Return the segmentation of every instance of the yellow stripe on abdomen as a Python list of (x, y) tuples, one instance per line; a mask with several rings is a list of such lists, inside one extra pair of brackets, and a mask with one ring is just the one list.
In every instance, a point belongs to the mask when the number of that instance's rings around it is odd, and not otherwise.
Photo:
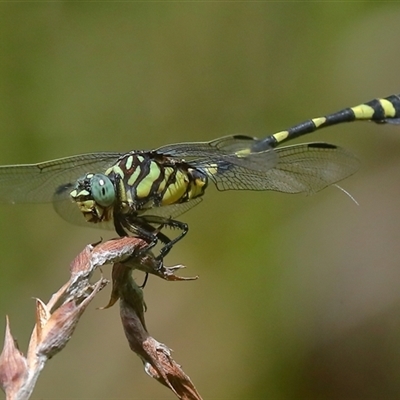
[(375, 112), (374, 108), (365, 104), (362, 104), (351, 108), (352, 112), (353, 111), (356, 118), (357, 119), (362, 120), (366, 119), (368, 120), (372, 118)]
[(316, 128), (318, 128), (323, 125), (326, 121), (326, 117), (320, 117), (312, 119), (312, 121), (314, 124)]
[(379, 100), (384, 110), (386, 118), (387, 117), (395, 117), (396, 115), (396, 110), (392, 102), (389, 101), (385, 99), (380, 99), (382, 100)]

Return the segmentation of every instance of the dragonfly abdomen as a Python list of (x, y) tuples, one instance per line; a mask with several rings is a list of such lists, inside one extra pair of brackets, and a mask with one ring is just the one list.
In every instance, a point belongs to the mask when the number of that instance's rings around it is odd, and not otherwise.
[(361, 121), (372, 121), (376, 123), (385, 123), (400, 124), (400, 95), (392, 95), (385, 98), (378, 98), (373, 100), (356, 106), (343, 109), (335, 113), (311, 119), (283, 131), (278, 132), (263, 139), (260, 143), (268, 146), (275, 147), (284, 142), (315, 131), (322, 128), (346, 122)]

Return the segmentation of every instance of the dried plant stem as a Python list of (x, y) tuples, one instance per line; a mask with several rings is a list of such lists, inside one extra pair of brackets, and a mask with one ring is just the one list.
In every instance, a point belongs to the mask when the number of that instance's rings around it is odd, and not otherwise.
[(104, 308), (111, 307), (119, 299), (121, 319), (130, 348), (140, 357), (148, 374), (170, 389), (179, 399), (200, 400), (200, 396), (189, 378), (172, 358), (170, 349), (150, 336), (145, 325), (144, 315), (145, 307), (142, 289), (138, 287), (131, 276), (132, 269), (137, 269), (156, 275), (168, 281), (179, 280), (192, 280), (198, 277), (178, 277), (174, 272), (184, 267), (180, 265), (167, 268), (149, 252), (145, 252), (147, 244), (140, 239), (126, 237), (86, 246), (70, 265), (70, 280), (55, 293), (47, 304), (36, 298), (36, 323), (31, 336), (26, 357), (18, 348), (11, 334), (9, 322), (7, 318), (4, 346), (0, 358), (0, 386), (6, 394), (7, 400), (26, 400), (31, 396), (38, 378), (47, 361), (64, 348), (72, 336), (82, 314), (98, 292), (109, 283), (102, 277), (94, 283), (89, 282), (96, 268), (108, 264), (113, 264), (113, 287), (109, 304)]

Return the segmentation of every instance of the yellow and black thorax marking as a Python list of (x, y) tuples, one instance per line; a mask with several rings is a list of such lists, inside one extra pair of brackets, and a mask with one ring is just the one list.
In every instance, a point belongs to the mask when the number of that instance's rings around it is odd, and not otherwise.
[(179, 203), (183, 203), (203, 195), (208, 183), (208, 177), (202, 172), (192, 167), (187, 163), (180, 159), (169, 157), (154, 151), (148, 152), (141, 152), (135, 151), (122, 156), (117, 163), (110, 167), (105, 173), (115, 183), (118, 195), (117, 198), (121, 201), (122, 205), (121, 212), (127, 212), (136, 211), (140, 214), (140, 210), (146, 210), (155, 207), (159, 207)]

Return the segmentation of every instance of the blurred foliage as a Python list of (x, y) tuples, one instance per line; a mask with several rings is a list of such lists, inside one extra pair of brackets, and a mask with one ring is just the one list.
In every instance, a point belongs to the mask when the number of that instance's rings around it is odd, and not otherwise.
[[(210, 140), (221, 135), (243, 133), (261, 137), (306, 119), (399, 91), (400, 54), (398, 50), (400, 7), (396, 2), (358, 2), (248, 2), (171, 2), (1, 3), (0, 8), (0, 129), (1, 135), (0, 164), (27, 163), (92, 151), (153, 148), (172, 142)], [(147, 323), (152, 335), (175, 350), (174, 358), (183, 366), (205, 399), (269, 399), (390, 399), (399, 397), (400, 339), (400, 267), (397, 253), (400, 222), (398, 209), (400, 166), (400, 128), (357, 123), (317, 132), (306, 140), (325, 140), (353, 149), (363, 161), (362, 171), (342, 184), (361, 204), (357, 207), (337, 189), (330, 188), (313, 197), (292, 196), (274, 193), (220, 193), (210, 188), (204, 202), (182, 218), (190, 224), (189, 235), (175, 247), (165, 262), (187, 264), (189, 274), (200, 274), (198, 282), (165, 283), (152, 278), (146, 287)], [(12, 330), (23, 350), (34, 318), (32, 296), (46, 298), (66, 280), (68, 264), (86, 244), (111, 234), (67, 225), (47, 205), (1, 206), (0, 211), (0, 250), (2, 255), (0, 315), (10, 314)], [(117, 309), (101, 311), (88, 310), (70, 344), (44, 372), (34, 396), (38, 398), (174, 398), (164, 388), (146, 377), (139, 360), (130, 352), (118, 320)], [(98, 304), (106, 304), (107, 292)]]

